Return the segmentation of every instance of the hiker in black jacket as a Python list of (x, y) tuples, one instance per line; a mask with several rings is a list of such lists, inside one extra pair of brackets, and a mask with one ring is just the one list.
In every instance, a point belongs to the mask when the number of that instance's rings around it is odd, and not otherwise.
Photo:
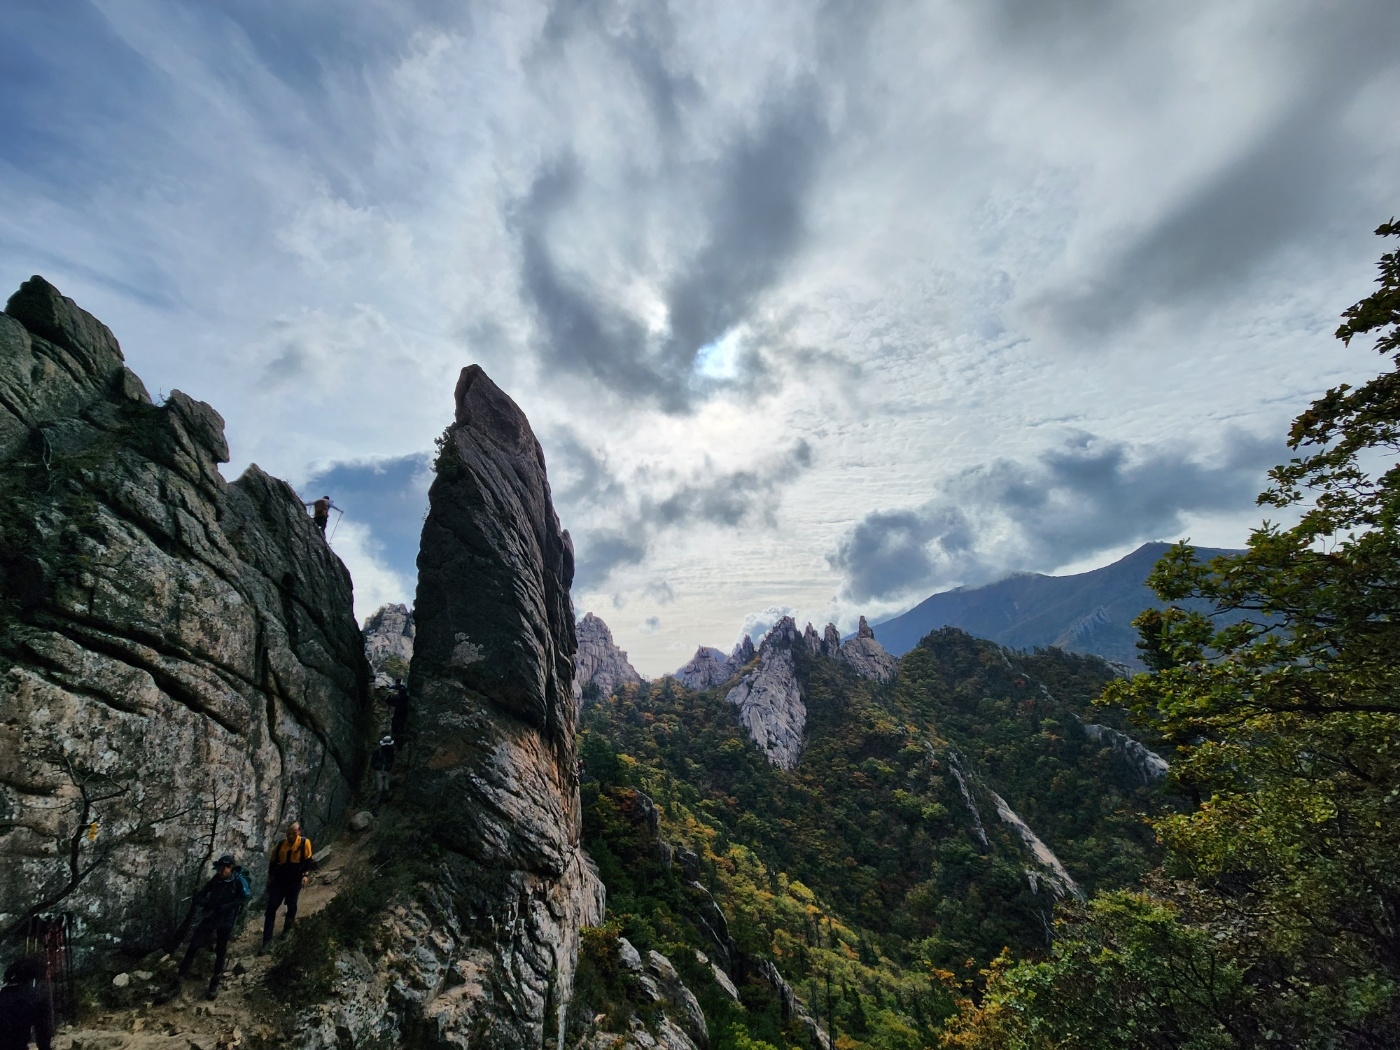
[(44, 980), (44, 966), (40, 959), (33, 957), (22, 957), (14, 962), (4, 973), (5, 984), (0, 990), (0, 1050), (27, 1050), (32, 1038), (40, 1050), (51, 1050), (53, 1031), (53, 1018), (50, 991)]
[(246, 903), (251, 895), (251, 888), (242, 868), (237, 866), (233, 855), (225, 854), (215, 862), (215, 874), (195, 896), (195, 902), (203, 911), (203, 916), (195, 929), (178, 971), (180, 979), (187, 976), (197, 953), (213, 939), (215, 943), (215, 958), (214, 971), (205, 995), (212, 1001), (216, 996), (225, 965), (229, 938)]
[(411, 701), (410, 694), (401, 677), (395, 680), (386, 698), (386, 703), (392, 711), (389, 737), (401, 742), (406, 738), (409, 708)]
[(383, 803), (389, 787), (389, 775), (395, 761), (395, 742), (393, 737), (386, 735), (380, 741), (375, 750), (371, 753), (369, 765), (373, 778), (374, 803), (373, 808), (376, 813)]
[(314, 864), (311, 841), (302, 835), (300, 824), (294, 820), (287, 828), (286, 835), (273, 850), (269, 859), (267, 897), (262, 944), (264, 951), (273, 939), (277, 911), (285, 901), (286, 909), (283, 932), (284, 937), (293, 928), (296, 919), (299, 894)]

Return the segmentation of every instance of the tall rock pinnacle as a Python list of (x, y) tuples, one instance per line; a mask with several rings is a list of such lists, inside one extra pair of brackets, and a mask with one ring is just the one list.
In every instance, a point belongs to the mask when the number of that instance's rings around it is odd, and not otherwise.
[(595, 686), (599, 697), (609, 697), (623, 684), (640, 683), (643, 679), (628, 660), (627, 653), (618, 648), (607, 624), (590, 611), (576, 625), (578, 645), (575, 660), (575, 679), (573, 685), (575, 698), (581, 705), (584, 695), (584, 687)]
[(543, 453), (522, 411), (475, 365), (464, 369), (455, 389), (456, 411), (438, 460), (418, 561), (419, 581), (415, 607), (416, 637), (409, 685), (416, 701), (410, 725), (411, 802), (432, 819), (434, 836), (452, 854), (444, 864), (444, 880), (462, 887), (447, 921), (465, 932), (458, 961), (482, 976), (472, 992), (425, 1008), (423, 1016), (443, 1042), (504, 1047), (539, 1046), (546, 1037), (553, 1043), (571, 992), (580, 926), (602, 921), (602, 886), (579, 845), (581, 826), (574, 751), (575, 708), (572, 691), (576, 637), (569, 590), (574, 570), (573, 547), (552, 506)]

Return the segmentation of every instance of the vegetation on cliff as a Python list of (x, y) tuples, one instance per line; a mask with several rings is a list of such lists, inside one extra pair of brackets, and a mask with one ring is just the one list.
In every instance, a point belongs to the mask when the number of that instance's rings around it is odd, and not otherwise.
[[(804, 1046), (811, 1036), (782, 1018), (772, 991), (752, 974), (754, 960), (772, 960), (821, 1022), (843, 1036), (842, 1046), (913, 1047), (930, 1045), (960, 986), (1006, 948), (1029, 955), (1043, 954), (1055, 896), (989, 801), (988, 784), (1031, 823), (1085, 886), (1128, 884), (1156, 860), (1152, 838), (1140, 816), (1159, 804), (1118, 752), (1088, 738), (1074, 722), (1112, 675), (1101, 660), (1048, 651), (1020, 655), (952, 630), (933, 634), (908, 656), (893, 684), (859, 678), (836, 661), (799, 651), (797, 667), (808, 711), (807, 746), (795, 770), (774, 768), (748, 738), (721, 690), (693, 693), (668, 680), (631, 686), (587, 706), (582, 721), (584, 840), (607, 886), (611, 927), (641, 949), (656, 947), (677, 962), (718, 949), (704, 898), (711, 893), (726, 914), (743, 1004), (742, 1011), (699, 972), (697, 989), (720, 1047), (741, 1046), (745, 1039)], [(948, 760), (956, 745), (989, 842), (985, 846)], [(662, 841), (695, 855), (670, 857)]]

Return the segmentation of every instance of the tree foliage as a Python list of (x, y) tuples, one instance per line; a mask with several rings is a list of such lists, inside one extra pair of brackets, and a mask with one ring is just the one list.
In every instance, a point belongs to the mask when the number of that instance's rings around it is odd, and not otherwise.
[[(1275, 469), (1259, 503), (1298, 517), (1292, 526), (1267, 521), (1254, 531), (1243, 555), (1198, 563), (1184, 542), (1158, 562), (1149, 583), (1169, 607), (1138, 618), (1147, 673), (1106, 690), (1104, 701), (1122, 705), (1177, 747), (1173, 777), (1198, 803), (1188, 811), (1156, 820), (1169, 860), (1155, 891), (1168, 911), (1110, 912), (1102, 902), (1086, 923), (1069, 926), (1053, 960), (1005, 968), (981, 1010), (963, 1016), (960, 1046), (1001, 1033), (999, 1046), (1099, 1046), (1096, 1008), (1106, 989), (1125, 1011), (1151, 1019), (1131, 1045), (1391, 1047), (1400, 1028), (1400, 829), (1395, 819), (1400, 786), (1400, 363), (1400, 252), (1382, 257), (1378, 290), (1346, 311), (1337, 338), (1371, 337), (1391, 368), (1356, 389), (1344, 385), (1328, 391), (1295, 420), (1288, 439), (1297, 456)], [(1161, 991), (1101, 944), (1154, 929), (1171, 930), (1171, 943), (1188, 943), (1204, 930), (1219, 973), (1230, 975), (1229, 1007), (1203, 1013), (1193, 1031), (1207, 1042), (1153, 1042), (1181, 1029), (1160, 1009)], [(1217, 607), (1219, 617), (1183, 608), (1193, 598)], [(1209, 999), (1203, 978), (1192, 994), (1199, 1003)], [(1376, 231), (1382, 236), (1400, 236), (1394, 221)]]

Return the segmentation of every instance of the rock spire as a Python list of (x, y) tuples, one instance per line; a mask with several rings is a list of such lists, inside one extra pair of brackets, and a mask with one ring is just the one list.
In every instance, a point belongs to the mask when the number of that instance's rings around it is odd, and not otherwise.
[(573, 689), (576, 700), (582, 703), (585, 687), (594, 686), (601, 697), (611, 696), (622, 684), (642, 682), (642, 677), (629, 662), (626, 652), (618, 648), (606, 623), (592, 612), (588, 612), (576, 625), (577, 643)]
[(730, 690), (726, 698), (736, 709), (751, 738), (761, 748), (772, 763), (782, 769), (793, 769), (802, 751), (807, 712), (796, 673), (794, 649), (802, 639), (792, 618), (784, 616), (766, 635), (759, 649), (759, 664)]
[[(384, 919), (384, 958), (405, 960), (411, 975), (346, 958), (345, 973), (361, 972), (315, 1029), (300, 1035), (303, 1046), (343, 1046), (342, 1027), (356, 1045), (401, 1040), (408, 1030), (434, 1045), (519, 1048), (557, 1045), (572, 987), (581, 926), (602, 922), (603, 887), (580, 845), (580, 807), (575, 773), (573, 680), (576, 637), (570, 589), (574, 568), (573, 547), (553, 508), (543, 453), (522, 410), (475, 364), (463, 370), (455, 390), (455, 414), (439, 456), (420, 548), (412, 667), (407, 802), (426, 823), (443, 856), (434, 885), (421, 885)], [(401, 980), (423, 993), (385, 998), (379, 990)], [(401, 915), (421, 914), (431, 937)]]

